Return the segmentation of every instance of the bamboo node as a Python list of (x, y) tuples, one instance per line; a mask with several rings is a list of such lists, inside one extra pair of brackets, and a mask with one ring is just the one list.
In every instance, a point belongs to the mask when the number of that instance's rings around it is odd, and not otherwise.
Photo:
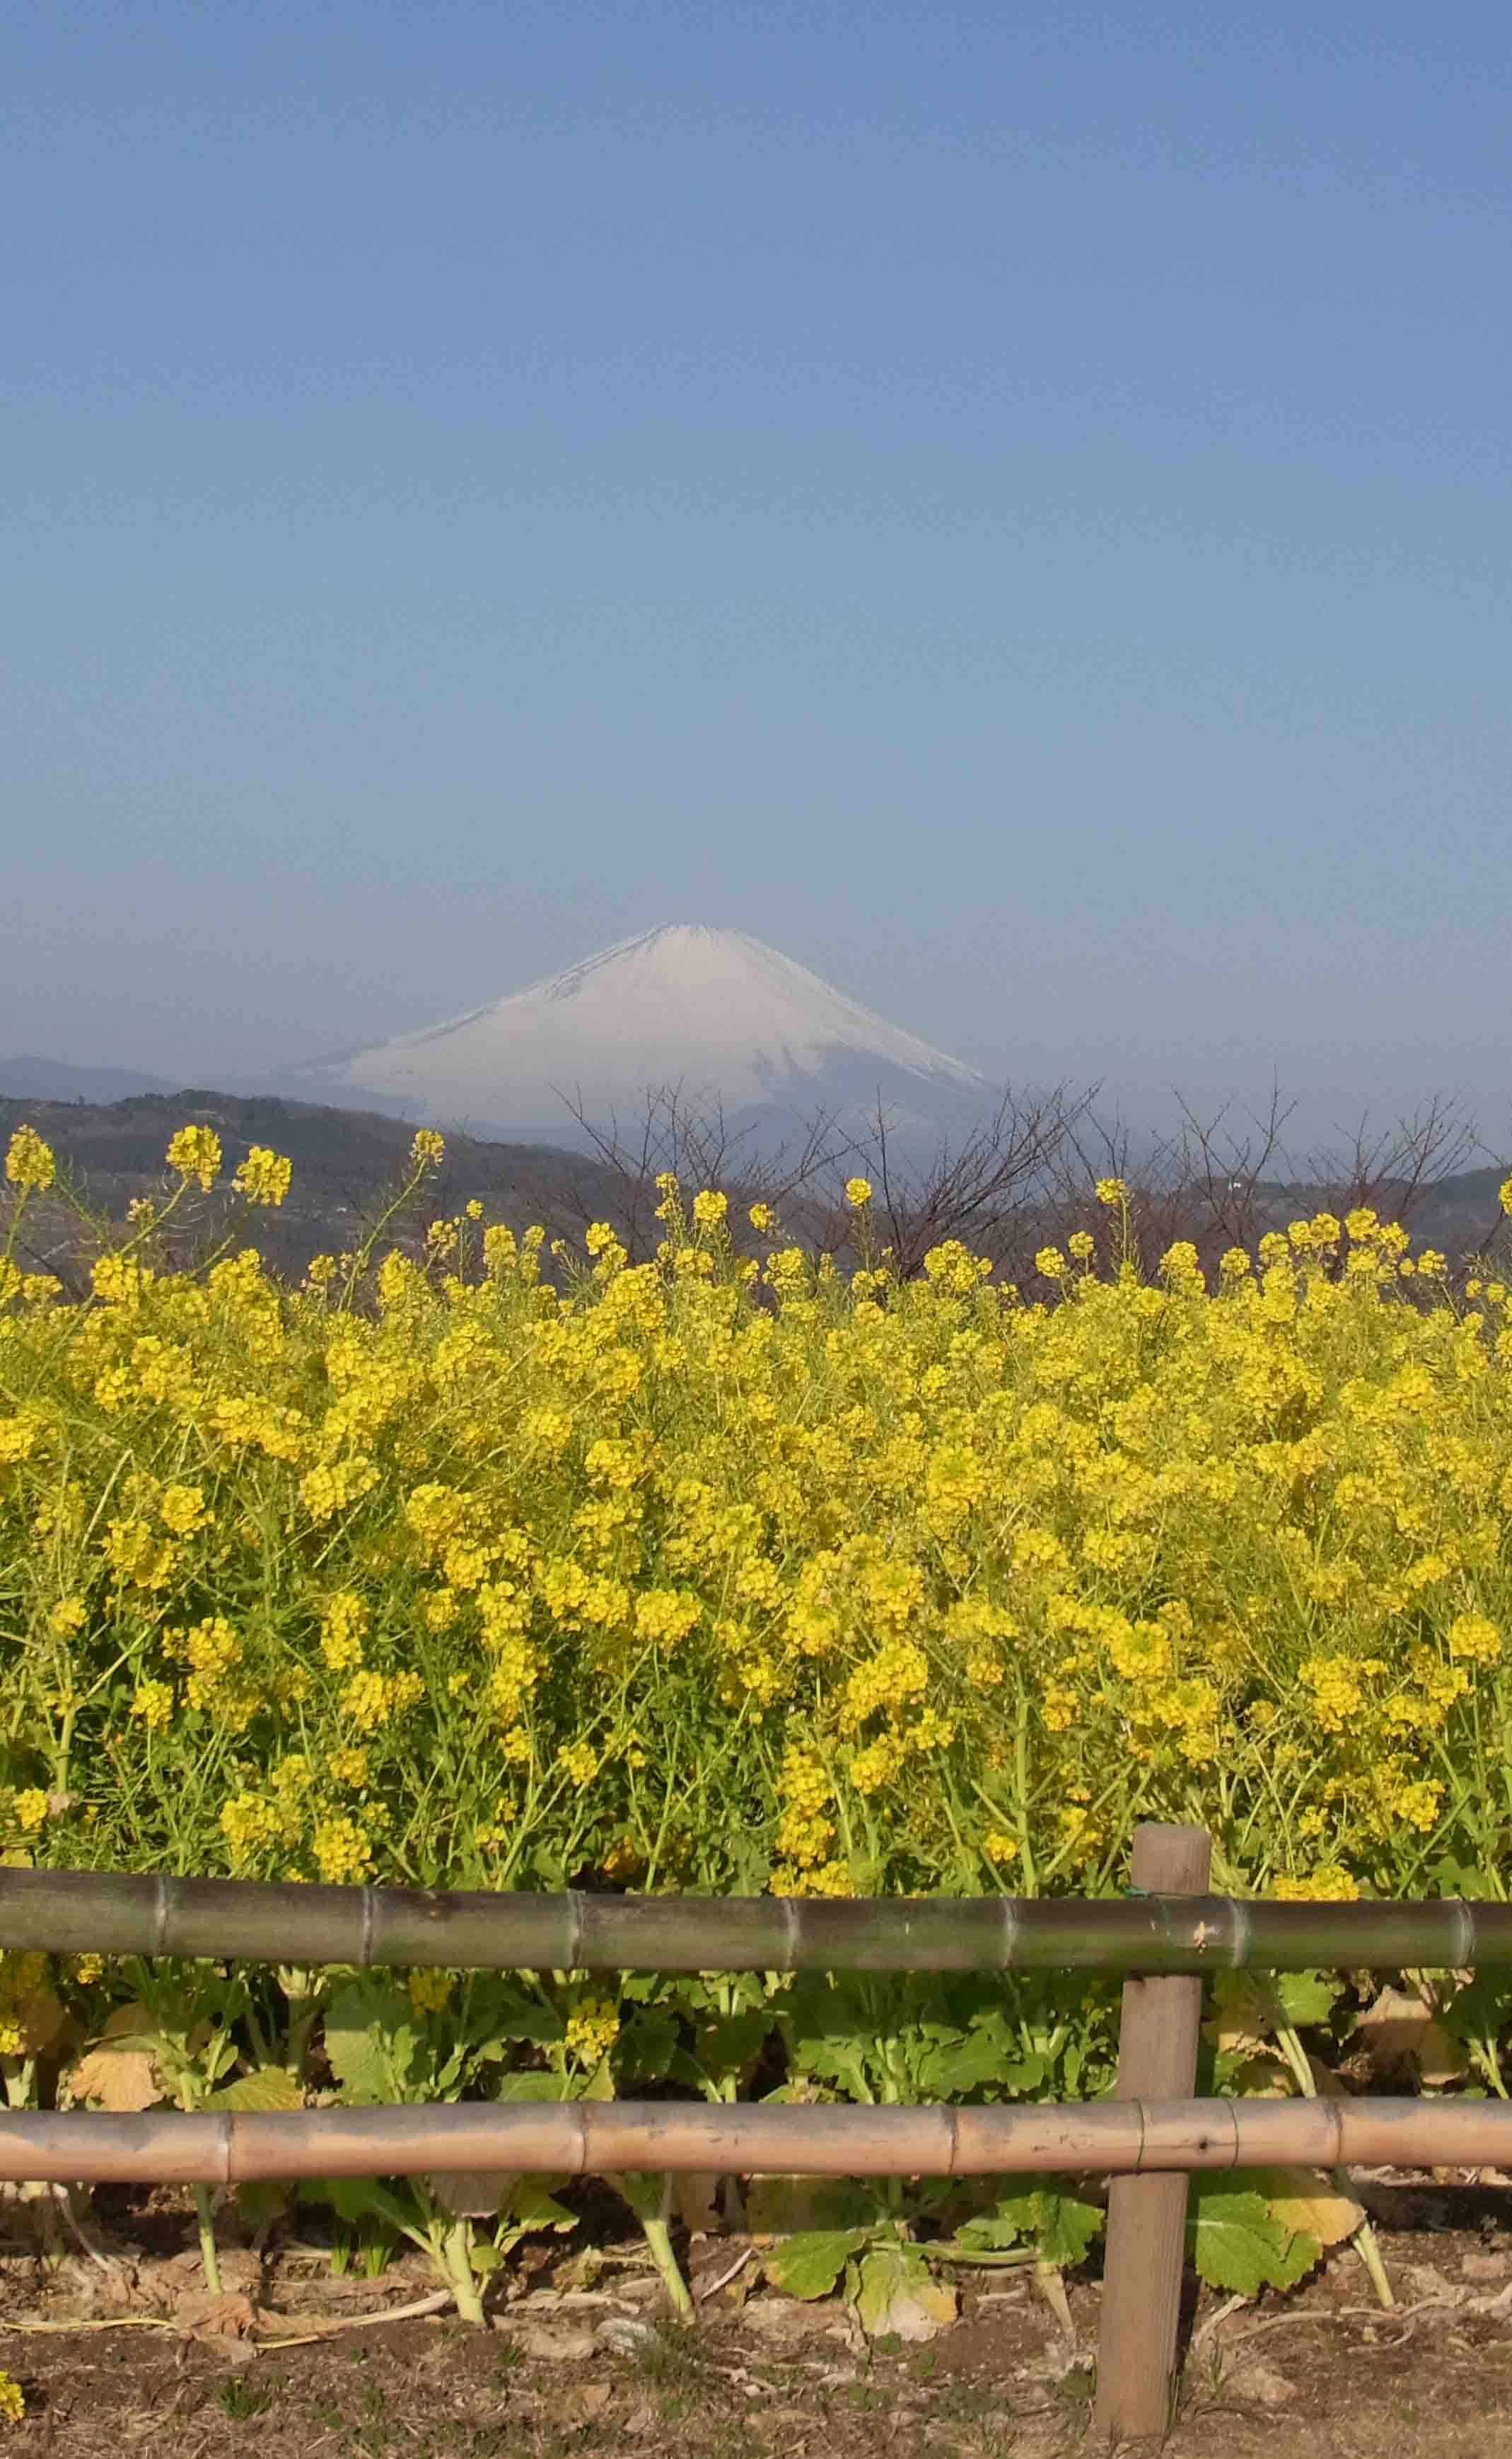
[(580, 1891), (568, 1890), (566, 1898), (568, 1917), (567, 1969), (577, 1969), (581, 1947), (583, 1924), (583, 1905)]
[(1232, 2141), (1228, 2166), (1231, 2170), (1238, 2165), (1240, 2154), (1240, 2137), (1236, 2106), (1231, 2101), (1226, 2103), (1226, 2112), (1231, 2132)]
[(797, 1970), (797, 1961), (801, 1946), (801, 1925), (797, 1899), (786, 1897), (779, 1900), (784, 1919), (788, 1961), (786, 1968), (789, 1971)]
[(1229, 1963), (1232, 1969), (1242, 1968), (1246, 1963), (1251, 1935), (1251, 1918), (1248, 1904), (1238, 1899), (1230, 1898), (1228, 1902), (1232, 1942)]
[(173, 1881), (160, 1870), (157, 1875), (154, 1903), (155, 1907), (152, 1954), (156, 1957), (162, 1956), (166, 1951), (172, 1917)]
[(1017, 1900), (1005, 1896), (1001, 1901), (1001, 1913), (1004, 1934), (1002, 1952), (1002, 1965), (1005, 1969), (1011, 1969), (1016, 1963), (1018, 1932), (1020, 1924)]
[(376, 1890), (370, 1885), (365, 1885), (362, 1891), (363, 1898), (361, 1932), (359, 1946), (359, 1959), (361, 1966), (368, 1967), (371, 1963), (374, 1934), (377, 1913)]

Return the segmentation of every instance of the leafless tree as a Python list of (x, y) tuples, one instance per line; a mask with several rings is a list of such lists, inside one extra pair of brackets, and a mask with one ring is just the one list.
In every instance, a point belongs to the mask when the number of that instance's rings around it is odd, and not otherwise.
[(1473, 1156), (1484, 1150), (1475, 1124), (1459, 1100), (1436, 1093), (1424, 1106), (1381, 1130), (1373, 1130), (1366, 1116), (1336, 1147), (1310, 1157), (1306, 1176), (1330, 1209), (1341, 1212), (1359, 1207), (1371, 1208), (1383, 1217), (1408, 1223), (1442, 1181), (1466, 1169)]
[[(898, 1130), (881, 1095), (853, 1141), (847, 1168), (873, 1187), (870, 1215), (876, 1239), (891, 1249), (894, 1269), (905, 1278), (919, 1271), (930, 1249), (956, 1238), (991, 1259), (1001, 1270), (1015, 1264), (1052, 1196), (1061, 1149), (1095, 1097), (1095, 1088), (1075, 1092), (1064, 1084), (1045, 1090), (1004, 1088), (994, 1111), (955, 1144), (942, 1138), (926, 1153), (917, 1139)], [(843, 1256), (852, 1251), (857, 1225), (837, 1172), (830, 1168), (795, 1227), (807, 1243)]]
[[(1094, 1188), (1099, 1178), (1119, 1177), (1131, 1186), (1142, 1258), (1147, 1264), (1176, 1240), (1190, 1240), (1208, 1268), (1230, 1246), (1253, 1251), (1261, 1236), (1303, 1213), (1330, 1210), (1341, 1216), (1361, 1206), (1405, 1225), (1430, 1204), (1437, 1189), (1461, 1173), (1482, 1147), (1471, 1119), (1460, 1103), (1442, 1095), (1386, 1128), (1373, 1129), (1367, 1118), (1335, 1144), (1295, 1158), (1286, 1133), (1298, 1106), (1273, 1082), (1267, 1105), (1254, 1111), (1228, 1103), (1207, 1112), (1176, 1091), (1177, 1123), (1132, 1159), (1132, 1139), (1124, 1121), (1089, 1115), (1060, 1147), (1057, 1244), (1066, 1230), (1098, 1227)], [(1467, 1242), (1462, 1224), (1454, 1243), (1462, 1250)]]
[(596, 1124), (579, 1097), (567, 1104), (615, 1190), (606, 1215), (598, 1182), (579, 1206), (586, 1220), (590, 1202), (609, 1220), (633, 1255), (644, 1255), (656, 1244), (656, 1175), (673, 1169), (685, 1187), (723, 1187), (739, 1213), (731, 1227), (743, 1238), (745, 1210), (756, 1200), (769, 1204), (788, 1236), (808, 1250), (853, 1261), (858, 1251), (858, 1217), (844, 1191), (850, 1178), (865, 1178), (873, 1189), (869, 1213), (876, 1245), (890, 1247), (894, 1267), (905, 1277), (917, 1271), (930, 1248), (958, 1237), (1000, 1265), (1018, 1253), (1053, 1200), (1060, 1148), (1088, 1109), (1095, 1091), (1073, 1092), (1063, 1085), (1042, 1092), (1006, 1089), (992, 1113), (955, 1144), (940, 1138), (929, 1148), (903, 1127), (880, 1091), (867, 1119), (855, 1125), (832, 1109), (815, 1111), (779, 1146), (759, 1145), (751, 1128), (731, 1129), (718, 1105), (704, 1111), (683, 1100), (681, 1086), (652, 1090), (632, 1126)]
[(1131, 1158), (1131, 1133), (1121, 1119), (1102, 1130), (1094, 1148), (1078, 1147), (1083, 1173), (1082, 1202), (1095, 1195), (1095, 1178), (1121, 1177), (1133, 1190), (1141, 1253), (1147, 1264), (1176, 1241), (1190, 1241), (1206, 1265), (1229, 1247), (1251, 1248), (1273, 1221), (1275, 1180), (1291, 1168), (1284, 1143), (1285, 1127), (1296, 1105), (1286, 1102), (1274, 1082), (1266, 1107), (1255, 1111), (1228, 1103), (1206, 1114), (1177, 1089), (1175, 1126), (1155, 1138), (1137, 1162)]
[(590, 1116), (579, 1090), (564, 1103), (591, 1147), (595, 1166), (592, 1184), (574, 1186), (569, 1199), (580, 1221), (606, 1217), (633, 1258), (644, 1258), (659, 1241), (657, 1179), (662, 1172), (673, 1172), (685, 1189), (721, 1188), (743, 1208), (762, 1200), (781, 1210), (820, 1180), (843, 1168), (855, 1147), (828, 1108), (798, 1122), (794, 1134), (775, 1146), (758, 1144), (754, 1124), (733, 1127), (718, 1101), (704, 1108), (687, 1101), (680, 1084), (649, 1088), (635, 1121), (623, 1126), (614, 1111), (603, 1124)]

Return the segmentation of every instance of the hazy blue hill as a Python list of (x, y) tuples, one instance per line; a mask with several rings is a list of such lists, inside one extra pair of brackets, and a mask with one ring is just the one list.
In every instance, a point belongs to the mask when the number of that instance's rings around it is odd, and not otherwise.
[(173, 1081), (134, 1070), (104, 1066), (77, 1066), (34, 1056), (22, 1056), (0, 1061), (0, 1096), (20, 1099), (32, 1098), (58, 1102), (110, 1103), (141, 1094), (173, 1092)]

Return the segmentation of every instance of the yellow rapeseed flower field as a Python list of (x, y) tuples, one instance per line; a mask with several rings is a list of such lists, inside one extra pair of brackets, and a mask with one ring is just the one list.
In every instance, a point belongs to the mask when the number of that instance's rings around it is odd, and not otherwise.
[[(1495, 1873), (1506, 1863), (1512, 1324), (1501, 1284), (1457, 1302), (1437, 1265), (1370, 1213), (1319, 1217), (1227, 1257), (1212, 1289), (1181, 1245), (1145, 1279), (1131, 1263), (1127, 1189), (1106, 1181), (1107, 1235), (1040, 1254), (1038, 1294), (1002, 1290), (960, 1245), (937, 1247), (916, 1283), (809, 1262), (759, 1206), (766, 1261), (736, 1259), (723, 1194), (663, 1181), (658, 1255), (637, 1267), (600, 1223), (555, 1290), (540, 1277), (541, 1232), (480, 1226), (475, 1206), (430, 1230), (423, 1254), (317, 1258), (299, 1289), (277, 1287), (248, 1248), (194, 1275), (154, 1272), (149, 1228), (98, 1261), (81, 1303), (5, 1264), (0, 1319), (0, 1526), (9, 1713), (0, 1839), (45, 1861), (339, 1879), (815, 1891), (1096, 1890), (1118, 1882), (1137, 1817), (1197, 1818), (1213, 1830), (1220, 1883), (1241, 1889), (1421, 1891), (1440, 1864)], [(220, 1169), (215, 1135), (184, 1128), (168, 1148), (182, 1186)], [(23, 1199), (51, 1183), (52, 1154), (22, 1128), (7, 1167)], [(259, 1147), (234, 1181), (242, 1195), (281, 1202), (288, 1166)], [(430, 1134), (416, 1139), (416, 1178), (439, 1157)]]

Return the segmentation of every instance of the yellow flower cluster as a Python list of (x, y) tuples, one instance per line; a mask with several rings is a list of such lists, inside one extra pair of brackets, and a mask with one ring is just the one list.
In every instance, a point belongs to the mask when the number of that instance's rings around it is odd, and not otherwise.
[(234, 1175), (233, 1185), (237, 1191), (254, 1204), (274, 1208), (282, 1205), (291, 1183), (291, 1164), (287, 1158), (277, 1155), (267, 1147), (253, 1145)]
[(15, 2057), (32, 2054), (45, 2046), (58, 2010), (56, 2001), (47, 1985), (47, 1958), (39, 1952), (0, 1954), (0, 2056)]
[(187, 1125), (173, 1135), (167, 1149), (167, 1164), (186, 1180), (195, 1179), (207, 1193), (213, 1186), (220, 1168), (222, 1154), (220, 1138), (212, 1128), (202, 1125)]
[[(6, 1281), (0, 1360), (0, 1545), (13, 1607), (0, 1640), (14, 1731), (0, 1842), (44, 1859), (447, 1884), (565, 1884), (634, 1871), (637, 1885), (883, 1891), (1094, 1888), (1120, 1883), (1136, 1818), (1197, 1818), (1212, 1829), (1226, 1886), (1423, 1892), (1437, 1865), (1501, 1869), (1512, 1849), (1500, 1752), (1512, 1721), (1512, 1319), (1506, 1283), (1484, 1275), (1460, 1293), (1375, 1213), (1321, 1214), (1224, 1258), (1211, 1288), (1183, 1244), (1140, 1273), (1129, 1189), (1101, 1183), (1124, 1248), (1105, 1273), (1089, 1231), (1040, 1252), (1039, 1295), (1018, 1296), (959, 1241), (941, 1241), (910, 1283), (872, 1251), (852, 1279), (785, 1243), (768, 1207), (750, 1216), (769, 1240), (760, 1269), (736, 1255), (724, 1194), (666, 1177), (659, 1187), (663, 1245), (641, 1265), (598, 1222), (556, 1289), (541, 1278), (547, 1241), (460, 1211), (423, 1259), (351, 1257), (282, 1288), (250, 1251), (180, 1273), (126, 1250), (100, 1258), (83, 1301)], [(220, 1156), (212, 1129), (184, 1127), (168, 1149), (184, 1185), (213, 1183)], [(13, 1138), (6, 1168), (15, 1203), (49, 1184), (47, 1147)], [(287, 1168), (256, 1146), (236, 1180), (252, 1202), (281, 1202)], [(412, 1168), (434, 1169), (441, 1140), (420, 1130)]]
[(31, 1125), (23, 1124), (16, 1128), (9, 1142), (5, 1168), (6, 1181), (24, 1193), (43, 1193), (52, 1185), (55, 1174), (55, 1160), (52, 1149)]
[(580, 2000), (568, 2017), (565, 2028), (564, 2043), (568, 2054), (588, 2066), (597, 2066), (614, 2045), (620, 2029), (619, 2009), (611, 1999), (587, 1997)]

